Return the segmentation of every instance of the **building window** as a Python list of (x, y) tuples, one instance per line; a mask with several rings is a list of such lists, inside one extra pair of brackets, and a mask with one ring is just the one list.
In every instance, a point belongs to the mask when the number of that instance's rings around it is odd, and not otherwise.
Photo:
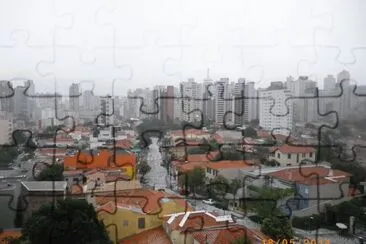
[(144, 229), (145, 227), (145, 218), (139, 218), (138, 221), (138, 228), (140, 229)]
[(312, 157), (313, 155), (312, 151), (311, 153), (310, 151), (309, 157)]
[(123, 226), (126, 227), (128, 226), (128, 220), (123, 220)]
[(288, 154), (288, 159), (291, 159), (291, 154)]
[(302, 153), (302, 157), (306, 157), (306, 153)]
[(280, 159), (280, 153), (277, 153), (277, 158)]

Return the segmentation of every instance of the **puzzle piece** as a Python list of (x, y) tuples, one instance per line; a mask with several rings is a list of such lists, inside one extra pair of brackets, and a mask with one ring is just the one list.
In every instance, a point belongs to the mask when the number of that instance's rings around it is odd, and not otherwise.
[[(104, 221), (111, 240), (117, 243), (230, 243), (245, 236), (255, 243), (269, 242), (270, 237), (279, 240), (291, 229), (288, 221), (295, 217), (318, 215), (323, 218), (325, 203), (337, 204), (361, 196), (354, 188), (361, 188), (364, 177), (362, 116), (366, 88), (362, 84), (365, 53), (362, 34), (337, 39), (333, 45), (327, 45), (346, 30), (357, 30), (350, 23), (355, 19), (351, 16), (338, 21), (340, 9), (348, 8), (362, 12), (363, 3), (283, 1), (231, 1), (223, 3), (182, 1), (126, 2), (94, 0), (87, 4), (56, 1), (51, 5), (42, 1), (31, 3), (17, 1), (2, 11), (4, 16), (19, 16), (10, 24), (0, 24), (3, 35), (0, 39), (0, 56), (5, 58), (0, 89), (0, 109), (4, 139), (1, 136), (0, 161), (16, 163), (22, 167), (0, 178), (9, 184), (0, 185), (0, 200), (6, 204), (2, 208), (14, 214), (35, 212), (42, 202), (54, 203), (58, 197), (82, 198), (93, 205), (100, 220)], [(63, 163), (65, 181), (51, 181), (35, 182), (40, 171)], [(363, 223), (361, 203), (356, 207), (341, 207), (342, 211), (353, 209), (352, 215), (357, 215), (357, 223)], [(28, 154), (18, 152), (8, 159), (5, 150), (13, 148), (32, 151)], [(15, 6), (38, 9), (31, 15), (15, 10)], [(323, 89), (315, 82), (343, 70), (337, 78), (327, 77)], [(348, 214), (339, 216), (338, 222), (349, 223)], [(294, 228), (296, 236), (315, 238)], [(45, 117), (51, 117), (50, 129), (42, 124)], [(299, 78), (288, 77), (286, 82), (272, 82), (293, 74)], [(15, 112), (16, 121), (8, 120), (8, 112)], [(153, 137), (158, 138), (155, 154), (149, 145), (156, 141)], [(10, 133), (14, 140), (7, 144), (2, 143)], [(321, 225), (318, 221), (310, 227), (316, 226), (316, 239)], [(324, 166), (323, 160), (328, 160), (334, 169)], [(21, 141), (16, 135), (22, 132), (25, 138)], [(32, 112), (32, 106), (38, 106), (40, 111)], [(14, 189), (22, 184), (22, 193)], [(270, 166), (277, 161), (280, 167)], [(347, 240), (333, 243), (352, 243)], [(234, 153), (236, 160), (227, 156)], [(308, 123), (302, 127), (297, 122)], [(15, 82), (23, 82), (18, 88)], [(33, 138), (39, 141), (35, 146)], [(20, 62), (19, 53), (24, 57)]]

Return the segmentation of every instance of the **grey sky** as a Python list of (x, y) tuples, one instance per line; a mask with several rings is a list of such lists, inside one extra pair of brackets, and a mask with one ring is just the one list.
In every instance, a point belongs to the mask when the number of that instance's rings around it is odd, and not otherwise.
[[(284, 0), (228, 0), (224, 1), (162, 0), (131, 0), (127, 1), (83, 0), (78, 1), (44, 0), (22, 0), (6, 1), (0, 0), (0, 61), (2, 65), (0, 72), (1, 79), (28, 78), (35, 80), (36, 91), (54, 91), (54, 83), (56, 79), (58, 91), (66, 94), (69, 85), (74, 81), (91, 80), (95, 82), (95, 93), (101, 95), (112, 94), (112, 83), (114, 79), (114, 95), (124, 95), (129, 88), (146, 87), (171, 84), (177, 85), (181, 81), (194, 76), (199, 82), (205, 77), (207, 68), (211, 69), (211, 78), (229, 77), (233, 81), (242, 76), (263, 86), (274, 80), (285, 80), (287, 76), (308, 75), (322, 84), (323, 78), (329, 73), (335, 75), (343, 69), (349, 70), (356, 83), (364, 85), (365, 74), (362, 72), (366, 63), (366, 31), (365, 1), (347, 0), (320, 0), (316, 1)], [(91, 86), (86, 84), (84, 90)]]

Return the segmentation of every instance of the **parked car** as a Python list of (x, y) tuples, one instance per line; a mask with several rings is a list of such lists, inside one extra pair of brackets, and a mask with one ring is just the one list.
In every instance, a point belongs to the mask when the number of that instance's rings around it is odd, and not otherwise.
[(215, 201), (211, 200), (213, 199), (209, 199), (207, 200), (203, 200), (202, 202), (206, 204), (212, 205), (215, 204)]

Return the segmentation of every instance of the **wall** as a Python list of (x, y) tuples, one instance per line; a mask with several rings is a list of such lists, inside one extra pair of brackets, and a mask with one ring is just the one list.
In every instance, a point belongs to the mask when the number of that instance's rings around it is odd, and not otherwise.
[[(106, 226), (110, 224), (116, 224), (117, 226), (118, 240), (153, 228), (163, 225), (162, 216), (169, 214), (180, 212), (188, 211), (192, 211), (192, 207), (185, 211), (185, 207), (180, 205), (173, 201), (171, 201), (166, 203), (162, 203), (162, 210), (160, 214), (146, 214), (141, 211), (140, 213), (126, 209), (119, 208), (115, 214), (109, 214), (103, 211), (99, 212), (98, 218), (103, 221)], [(145, 229), (138, 229), (138, 218), (145, 218)], [(115, 233), (112, 228), (108, 229), (111, 240), (116, 240)], [(128, 220), (128, 226), (124, 226), (124, 220)]]
[[(313, 162), (315, 162), (315, 152), (312, 153), (312, 157), (310, 157), (310, 153), (306, 153), (304, 157), (302, 153), (295, 153), (291, 154), (291, 159), (288, 159), (288, 154), (285, 154), (278, 151), (276, 151), (274, 155), (269, 156), (269, 160), (275, 160), (281, 164), (281, 166), (287, 166), (287, 164), (295, 165), (299, 165), (303, 160), (309, 160)], [(299, 155), (299, 159), (297, 162), (297, 155)], [(278, 158), (278, 153), (280, 156), (280, 158)]]

